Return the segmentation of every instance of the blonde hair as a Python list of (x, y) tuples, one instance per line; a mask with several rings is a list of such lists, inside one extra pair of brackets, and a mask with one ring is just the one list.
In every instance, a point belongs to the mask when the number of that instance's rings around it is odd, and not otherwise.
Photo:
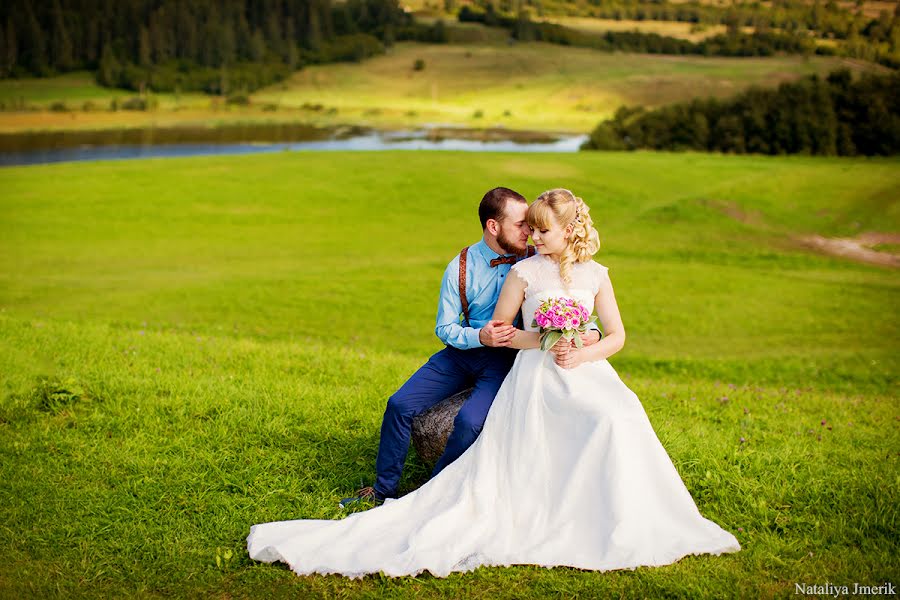
[(591, 260), (600, 247), (599, 235), (589, 214), (589, 208), (582, 200), (567, 189), (557, 188), (542, 193), (528, 209), (526, 220), (530, 226), (537, 229), (550, 229), (554, 221), (564, 227), (572, 226), (572, 232), (566, 248), (562, 254), (559, 262), (560, 276), (564, 283), (570, 284), (572, 264)]

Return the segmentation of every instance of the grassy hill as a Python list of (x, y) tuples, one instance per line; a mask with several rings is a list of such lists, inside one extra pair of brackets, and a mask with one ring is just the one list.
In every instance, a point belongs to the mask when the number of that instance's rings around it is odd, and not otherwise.
[[(896, 582), (898, 479), (896, 396), (900, 331), (897, 271), (819, 255), (797, 244), (799, 234), (852, 235), (865, 231), (900, 232), (898, 161), (649, 154), (529, 155), (382, 152), (378, 153), (311, 153), (57, 165), (0, 169), (0, 373), (0, 595), (7, 596), (387, 596), (520, 598), (540, 595), (654, 597), (788, 596), (797, 582)], [(335, 501), (371, 475), (385, 400), (439, 345), (432, 331), (440, 275), (453, 254), (480, 234), (474, 209), (484, 190), (502, 183), (533, 197), (549, 187), (566, 184), (587, 200), (604, 244), (596, 259), (609, 267), (629, 340), (610, 362), (638, 396), (702, 513), (736, 534), (744, 550), (728, 557), (689, 557), (669, 567), (608, 573), (517, 566), (440, 579), (297, 577), (285, 568), (250, 562), (242, 545), (252, 523), (287, 518), (340, 518)], [(404, 491), (424, 483), (428, 473), (411, 456)]]
[[(406, 43), (397, 45), (390, 53), (364, 62), (310, 66), (294, 74), (289, 81), (253, 93), (250, 106), (226, 106), (222, 100), (198, 95), (157, 95), (157, 110), (145, 112), (105, 110), (113, 98), (123, 98), (124, 93), (97, 87), (86, 73), (45, 80), (9, 80), (0, 82), (0, 100), (10, 105), (16, 101), (46, 109), (38, 112), (0, 112), (0, 132), (52, 129), (158, 126), (205, 123), (213, 125), (237, 121), (301, 121), (322, 124), (361, 124), (393, 128), (437, 123), (478, 128), (498, 126), (515, 129), (587, 132), (622, 105), (656, 106), (697, 97), (727, 97), (751, 85), (774, 85), (814, 73), (824, 74), (843, 65), (860, 72), (879, 68), (872, 65), (827, 57), (721, 58), (602, 53), (590, 50), (541, 44), (430, 45)], [(46, 111), (54, 102), (63, 103), (69, 112)], [(424, 60), (424, 70), (413, 70), (417, 59)], [(91, 102), (90, 111), (83, 110), (85, 102)]]

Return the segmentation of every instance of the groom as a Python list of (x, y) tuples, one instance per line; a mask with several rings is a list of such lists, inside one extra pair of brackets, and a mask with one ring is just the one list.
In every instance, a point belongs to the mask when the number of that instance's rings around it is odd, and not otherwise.
[[(509, 347), (516, 327), (491, 318), (503, 284), (512, 264), (534, 254), (534, 248), (526, 244), (531, 231), (526, 221), (527, 202), (522, 195), (508, 188), (498, 187), (487, 192), (482, 199), (478, 211), (484, 235), (481, 240), (465, 249), (448, 264), (443, 277), (435, 333), (447, 347), (432, 356), (388, 401), (382, 424), (374, 485), (358, 490), (357, 496), (340, 501), (342, 507), (364, 499), (380, 504), (387, 498), (395, 498), (408, 450), (413, 418), (444, 399), (471, 386), (473, 390), (456, 417), (444, 453), (437, 462), (432, 477), (457, 458), (474, 442), (481, 430), (493, 400), (515, 359), (516, 351)], [(599, 340), (599, 332), (590, 331), (585, 340), (589, 344)]]

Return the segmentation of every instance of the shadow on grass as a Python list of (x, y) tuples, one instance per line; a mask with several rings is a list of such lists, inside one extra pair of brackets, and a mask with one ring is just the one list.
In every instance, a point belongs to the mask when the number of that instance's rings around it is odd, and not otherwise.
[[(305, 448), (303, 460), (313, 462), (316, 467), (315, 472), (316, 488), (323, 488), (345, 490), (349, 496), (360, 488), (374, 483), (376, 473), (375, 465), (380, 437), (379, 430), (358, 430), (351, 428), (347, 430), (334, 429), (319, 432), (307, 430), (302, 432), (296, 441), (297, 446)], [(399, 489), (399, 497), (412, 492), (430, 480), (433, 467), (419, 458), (414, 448), (410, 446)], [(313, 448), (314, 456), (306, 454)]]

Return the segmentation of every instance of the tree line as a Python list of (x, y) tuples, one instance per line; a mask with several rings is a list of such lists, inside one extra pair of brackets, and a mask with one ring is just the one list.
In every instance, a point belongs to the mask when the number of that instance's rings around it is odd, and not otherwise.
[(836, 155), (891, 155), (900, 153), (900, 72), (884, 75), (864, 75), (855, 80), (849, 70), (837, 70), (824, 78), (813, 76), (781, 85), (777, 89), (751, 88), (729, 100), (705, 99), (671, 105), (654, 110), (621, 107), (612, 118), (598, 125), (582, 148), (586, 150), (625, 150), (646, 149), (676, 151), (688, 150), (733, 153)]
[(45, 76), (77, 69), (93, 70), (102, 85), (139, 89), (147, 87), (158, 91), (199, 90), (221, 94), (234, 90), (250, 91), (279, 79), (303, 65), (312, 63), (360, 60), (381, 52), (397, 39), (438, 39), (446, 34), (436, 28), (417, 25), (395, 0), (349, 0), (333, 3), (329, 0), (58, 0), (35, 2), (28, 0), (6, 0), (0, 3), (0, 77)]
[(689, 54), (727, 56), (769, 56), (780, 52), (789, 53), (813, 53), (817, 50), (814, 42), (808, 38), (779, 32), (755, 32), (751, 34), (734, 31), (710, 37), (698, 42), (649, 32), (627, 31), (609, 31), (602, 33), (590, 33), (553, 23), (531, 20), (527, 13), (521, 12), (515, 17), (498, 13), (489, 6), (484, 12), (465, 6), (459, 11), (458, 17), (461, 22), (478, 22), (491, 26), (508, 28), (513, 38), (522, 41), (540, 41), (562, 45), (592, 48), (603, 51), (621, 51), (656, 54)]
[[(497, 15), (512, 21), (533, 15), (540, 17), (550, 15), (583, 16), (620, 20), (625, 19), (641, 21), (671, 21), (693, 23), (700, 27), (707, 25), (726, 25), (729, 39), (742, 39), (735, 33), (745, 27), (767, 37), (773, 30), (783, 39), (793, 38), (798, 46), (813, 47), (818, 54), (834, 54), (877, 62), (895, 68), (900, 67), (900, 2), (890, 11), (882, 11), (877, 18), (868, 18), (861, 12), (862, 0), (858, 0), (856, 13), (844, 8), (834, 1), (776, 0), (764, 5), (755, 1), (732, 2), (725, 6), (708, 3), (676, 3), (659, 0), (474, 0), (467, 16), (487, 15), (489, 21)], [(584, 38), (570, 32), (542, 31), (551, 39), (578, 40)], [(679, 47), (674, 40), (659, 41), (649, 37), (643, 42), (651, 49), (663, 43), (670, 47)], [(812, 43), (817, 38), (837, 41), (835, 46)], [(566, 42), (572, 45), (590, 45), (600, 43), (584, 40), (580, 43)], [(723, 46), (720, 38), (713, 45)], [(745, 38), (741, 42), (745, 47), (748, 42)], [(697, 50), (679, 52), (692, 54)], [(445, 0), (445, 5), (456, 0)]]
[(898, 22), (896, 17), (900, 16), (900, 5), (895, 6), (892, 12), (882, 11), (878, 17), (870, 18), (862, 13), (863, 0), (856, 0), (854, 11), (844, 7), (834, 0), (774, 0), (764, 4), (754, 0), (730, 2), (723, 6), (715, 3), (686, 2), (674, 2), (663, 0), (520, 0), (476, 0), (475, 4), (483, 10), (491, 3), (498, 12), (513, 13), (520, 4), (542, 16), (555, 14), (621, 20), (685, 22), (699, 24), (762, 29), (777, 29), (790, 32), (809, 31), (822, 38), (845, 39), (858, 35), (872, 42), (886, 42), (898, 35)]

